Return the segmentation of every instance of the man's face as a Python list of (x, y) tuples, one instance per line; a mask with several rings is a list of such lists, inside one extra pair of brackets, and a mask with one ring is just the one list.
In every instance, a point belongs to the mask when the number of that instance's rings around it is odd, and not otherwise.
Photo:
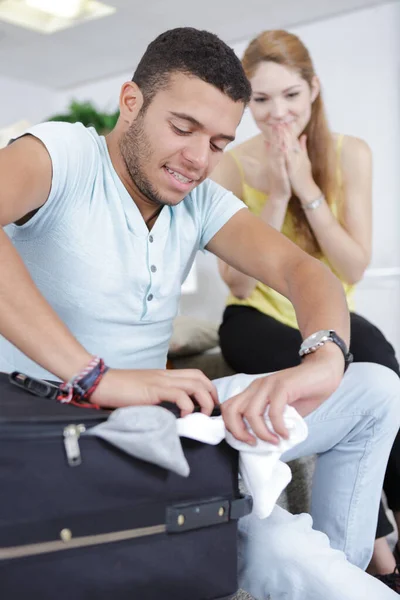
[(244, 106), (243, 102), (235, 102), (212, 85), (208, 84), (197, 78), (175, 73), (171, 78), (167, 89), (161, 90), (155, 95), (144, 114), (140, 113), (122, 137), (120, 143), (120, 149), (129, 174), (140, 191), (152, 201), (157, 204), (174, 206), (183, 200), (186, 195), (203, 181), (211, 173), (218, 163), (227, 144), (234, 139), (236, 129), (243, 114)]

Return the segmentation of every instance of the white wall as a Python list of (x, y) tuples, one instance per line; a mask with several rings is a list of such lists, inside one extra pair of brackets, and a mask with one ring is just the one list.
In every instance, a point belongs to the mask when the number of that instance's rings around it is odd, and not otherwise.
[(64, 91), (58, 93), (57, 103), (60, 111), (64, 110), (72, 100), (85, 101), (90, 101), (100, 110), (107, 112), (114, 112), (118, 107), (119, 94), (122, 83), (131, 80), (134, 71), (113, 76), (114, 77), (94, 82)]
[(0, 77), (0, 128), (6, 127), (20, 120), (26, 120), (33, 124), (41, 121), (52, 115), (57, 110), (58, 94), (54, 91), (47, 88), (30, 84), (7, 78)]

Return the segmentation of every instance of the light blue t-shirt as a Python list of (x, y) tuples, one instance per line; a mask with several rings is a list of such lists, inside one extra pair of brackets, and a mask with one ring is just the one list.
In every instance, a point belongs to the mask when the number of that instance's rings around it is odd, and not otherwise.
[[(103, 357), (107, 365), (116, 368), (164, 368), (172, 329), (172, 322), (177, 313), (181, 286), (189, 271), (198, 250), (203, 249), (218, 231), (244, 204), (231, 193), (209, 180), (202, 183), (175, 207), (164, 206), (153, 228), (149, 231), (136, 205), (122, 183), (112, 165), (104, 136), (98, 136), (94, 129), (82, 125), (55, 122), (38, 125), (27, 131), (44, 142), (51, 158), (53, 171), (51, 192), (45, 205), (24, 226), (8, 225), (5, 229), (23, 260), (38, 288), (73, 334), (89, 352)], [(19, 370), (36, 377), (55, 377), (29, 359), (0, 335), (0, 371)]]

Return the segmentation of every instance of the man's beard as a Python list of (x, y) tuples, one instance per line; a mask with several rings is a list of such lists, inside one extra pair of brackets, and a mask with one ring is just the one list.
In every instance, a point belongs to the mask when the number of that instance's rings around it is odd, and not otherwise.
[(144, 173), (144, 164), (149, 164), (153, 153), (150, 143), (144, 129), (143, 116), (139, 115), (120, 140), (119, 147), (129, 174), (134, 183), (141, 193), (151, 201), (158, 205), (167, 205), (171, 204), (168, 200), (162, 197)]

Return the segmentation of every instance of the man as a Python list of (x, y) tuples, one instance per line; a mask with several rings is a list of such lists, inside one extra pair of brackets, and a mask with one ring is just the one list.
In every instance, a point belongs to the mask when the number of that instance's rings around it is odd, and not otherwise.
[[(102, 407), (175, 401), (184, 415), (192, 411), (195, 400), (208, 415), (219, 399), (227, 428), (241, 441), (256, 442), (244, 425), (244, 416), (257, 436), (276, 443), (276, 436), (266, 428), (262, 416), (267, 406), (276, 433), (287, 436), (282, 417), (285, 404), (292, 404), (308, 420), (309, 439), (284, 457), (288, 459), (320, 451), (314, 486), (313, 514), (317, 528), (326, 530), (334, 547), (345, 552), (350, 561), (363, 567), (368, 564), (373, 542), (381, 484), (390, 447), (398, 427), (399, 381), (388, 369), (374, 365), (353, 365), (342, 382), (349, 336), (349, 318), (341, 286), (331, 272), (245, 210), (239, 200), (206, 178), (216, 165), (226, 145), (233, 140), (251, 90), (235, 53), (214, 35), (188, 28), (167, 31), (150, 44), (131, 81), (121, 86), (119, 122), (106, 140), (79, 124), (47, 123), (35, 127), (0, 153), (0, 219), (7, 232), (1, 232), (0, 311), (0, 370), (20, 370), (36, 376), (72, 381), (98, 354), (110, 368), (105, 374), (99, 371), (98, 386), (89, 398)], [(253, 380), (249, 387), (232, 399), (218, 398), (215, 386), (200, 371), (164, 370), (172, 322), (177, 310), (180, 288), (198, 249), (206, 248), (234, 267), (278, 290), (293, 302), (304, 339), (323, 329), (335, 330), (336, 343), (326, 343), (306, 356), (301, 366)], [(241, 522), (240, 582), (257, 598), (296, 599), (389, 599), (395, 594), (346, 560), (343, 553), (330, 549), (327, 536), (313, 531), (306, 516), (295, 518), (278, 509), (263, 522), (251, 516)]]

